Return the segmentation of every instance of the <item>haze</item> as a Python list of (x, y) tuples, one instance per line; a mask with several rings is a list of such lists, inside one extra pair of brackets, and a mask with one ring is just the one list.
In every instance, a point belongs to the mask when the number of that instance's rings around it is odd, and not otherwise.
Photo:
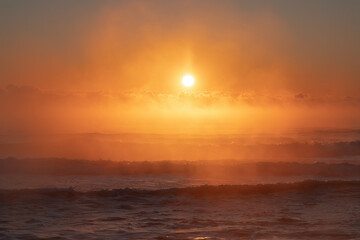
[[(0, 109), (1, 113), (0, 130), (1, 134), (54, 133), (85, 133), (89, 132), (110, 133), (132, 132), (143, 133), (237, 133), (244, 129), (266, 130), (296, 128), (359, 128), (359, 96), (360, 78), (358, 41), (360, 36), (359, 17), (360, 5), (358, 1), (265, 1), (88, 1), (67, 2), (61, 1), (1, 1), (0, 6), (0, 30), (2, 34), (0, 48)], [(190, 72), (196, 79), (196, 85), (185, 91), (180, 79)]]

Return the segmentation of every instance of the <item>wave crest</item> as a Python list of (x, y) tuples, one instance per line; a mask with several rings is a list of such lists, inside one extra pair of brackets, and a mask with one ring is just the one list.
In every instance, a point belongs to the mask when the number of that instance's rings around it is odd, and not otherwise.
[(268, 194), (286, 192), (311, 192), (324, 190), (328, 191), (340, 189), (340, 190), (359, 191), (360, 193), (360, 181), (328, 181), (306, 180), (306, 181), (291, 183), (264, 184), (252, 185), (220, 185), (216, 186), (208, 185), (196, 186), (181, 188), (176, 188), (152, 190), (133, 189), (129, 188), (83, 192), (75, 191), (72, 187), (64, 189), (53, 188), (49, 189), (33, 189), (11, 190), (0, 190), (0, 197), (2, 200), (18, 198), (24, 198), (35, 196), (57, 198), (69, 198), (88, 197), (97, 198), (120, 197), (136, 197), (141, 198), (169, 196), (201, 197), (216, 196), (242, 195), (255, 194)]

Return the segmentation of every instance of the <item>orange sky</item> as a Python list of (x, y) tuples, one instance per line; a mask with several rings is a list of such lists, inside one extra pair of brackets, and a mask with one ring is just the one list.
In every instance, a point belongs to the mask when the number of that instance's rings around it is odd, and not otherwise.
[[(262, 129), (322, 127), (348, 128), (359, 127), (360, 71), (358, 67), (360, 54), (358, 44), (360, 32), (358, 27), (360, 4), (356, 2), (319, 1), (313, 4), (279, 1), (256, 2), (252, 1), (128, 1), (89, 1), (85, 4), (58, 1), (46, 2), (9, 2), (1, 2), (0, 8), (2, 40), (0, 62), (0, 111), (2, 116), (0, 123), (0, 133), (49, 132), (211, 132), (235, 132), (241, 129)], [(180, 78), (187, 73), (194, 75), (197, 84), (185, 93)]]

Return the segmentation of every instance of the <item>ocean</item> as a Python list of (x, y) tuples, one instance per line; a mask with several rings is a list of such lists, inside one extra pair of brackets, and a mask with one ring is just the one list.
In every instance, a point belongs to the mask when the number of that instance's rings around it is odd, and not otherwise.
[(355, 176), (350, 177), (298, 176), (287, 176), (210, 178), (175, 174), (154, 174), (119, 176), (113, 175), (90, 176), (86, 175), (51, 176), (34, 176), (14, 174), (2, 174), (1, 178), (0, 205), (0, 239), (328, 239), (360, 239), (360, 179)]
[[(20, 156), (0, 158), (0, 239), (58, 239), (194, 239), (198, 240), (205, 239), (321, 239), (325, 240), (338, 239), (360, 239), (360, 180), (359, 141), (355, 139), (342, 139), (333, 141), (316, 143), (277, 143), (263, 147), (257, 146), (264, 156), (267, 151), (278, 155), (278, 159), (267, 158), (259, 159), (261, 155), (256, 155), (257, 159), (167, 160), (154, 160), (144, 161), (140, 159), (126, 161), (92, 160), (64, 157), (48, 157), (32, 156), (25, 158)], [(204, 145), (219, 149), (224, 143), (214, 145), (201, 139), (200, 149), (204, 152)], [(233, 139), (226, 139), (233, 150), (237, 146)], [(256, 146), (247, 146), (238, 148), (251, 152)], [(191, 146), (197, 146), (192, 138)], [(153, 159), (155, 152), (150, 152)], [(15, 142), (16, 148), (20, 143)], [(188, 142), (181, 142), (182, 146)]]

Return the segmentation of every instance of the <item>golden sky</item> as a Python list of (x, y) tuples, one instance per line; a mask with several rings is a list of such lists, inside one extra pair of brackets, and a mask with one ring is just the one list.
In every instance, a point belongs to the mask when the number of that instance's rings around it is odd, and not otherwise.
[[(360, 77), (359, 17), (360, 5), (358, 1), (209, 1), (192, 1), (1, 1), (0, 6), (0, 30), (1, 34), (0, 55), (0, 133), (50, 132), (235, 132), (241, 129), (264, 129), (322, 127), (346, 128), (359, 127)], [(186, 73), (195, 77), (195, 86), (185, 89), (180, 80)]]

